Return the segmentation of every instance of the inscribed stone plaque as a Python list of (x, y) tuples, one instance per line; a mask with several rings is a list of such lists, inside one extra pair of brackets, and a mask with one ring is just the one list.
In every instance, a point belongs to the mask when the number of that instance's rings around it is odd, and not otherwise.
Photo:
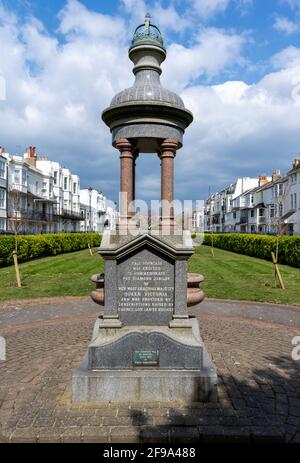
[(134, 351), (133, 354), (133, 364), (137, 366), (154, 366), (158, 365), (159, 361), (159, 351), (157, 350), (143, 350), (139, 351)]
[(157, 252), (144, 248), (118, 262), (117, 270), (118, 286), (118, 310), (120, 319), (124, 324), (139, 325), (156, 324), (161, 325), (167, 324), (171, 320), (174, 309), (174, 263), (166, 256)]

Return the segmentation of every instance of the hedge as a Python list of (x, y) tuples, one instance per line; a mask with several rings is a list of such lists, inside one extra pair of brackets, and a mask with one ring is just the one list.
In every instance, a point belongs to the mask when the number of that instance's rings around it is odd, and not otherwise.
[[(213, 241), (214, 247), (242, 254), (271, 261), (271, 252), (276, 252), (276, 243), (277, 239), (275, 236), (263, 235), (233, 234), (205, 234), (203, 244), (210, 246), (212, 238), (213, 236)], [(295, 267), (300, 268), (300, 236), (283, 236), (279, 238), (279, 246), (278, 259), (279, 263)]]
[[(21, 262), (28, 261), (37, 258), (48, 256), (53, 256), (64, 253), (76, 251), (88, 248), (88, 243), (92, 246), (99, 246), (101, 241), (101, 235), (97, 233), (64, 233), (60, 234), (26, 235), (21, 235), (17, 237), (18, 249), (18, 261)], [(0, 267), (3, 267), (12, 264), (13, 261), (12, 254), (15, 248), (15, 237), (3, 235), (4, 236), (0, 236)]]

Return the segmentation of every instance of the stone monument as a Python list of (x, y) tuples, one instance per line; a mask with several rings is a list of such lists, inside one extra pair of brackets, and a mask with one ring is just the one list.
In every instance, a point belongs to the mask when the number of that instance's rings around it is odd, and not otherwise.
[[(73, 402), (115, 401), (172, 401), (177, 400), (187, 402), (216, 400), (217, 375), (202, 340), (197, 319), (188, 315), (188, 307), (200, 303), (205, 296), (199, 286), (204, 277), (187, 272), (187, 260), (195, 252), (189, 230), (179, 233), (174, 219), (174, 160), (177, 150), (182, 147), (184, 131), (193, 120), (191, 112), (186, 109), (182, 100), (178, 95), (163, 88), (160, 83), (161, 63), (167, 58), (160, 30), (150, 22), (150, 16), (146, 15), (145, 23), (136, 29), (128, 55), (134, 64), (135, 83), (132, 87), (121, 92), (114, 97), (109, 108), (103, 111), (102, 118), (111, 130), (113, 146), (120, 151), (120, 219), (117, 233), (105, 231), (99, 251), (105, 262), (105, 274), (92, 276), (97, 288), (92, 293), (93, 300), (104, 307), (104, 314), (97, 319), (90, 344), (80, 366), (73, 375)], [(137, 233), (130, 233), (137, 225), (133, 204), (135, 199), (135, 170), (137, 157), (143, 153), (157, 153), (161, 163), (161, 207), (158, 227), (139, 227)]]

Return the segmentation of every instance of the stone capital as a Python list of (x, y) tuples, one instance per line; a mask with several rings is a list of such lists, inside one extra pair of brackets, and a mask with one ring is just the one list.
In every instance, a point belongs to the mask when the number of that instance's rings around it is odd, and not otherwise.
[(116, 145), (117, 148), (120, 152), (121, 156), (125, 154), (133, 157), (134, 155), (134, 148), (128, 139), (122, 138), (117, 140)]
[(166, 139), (161, 143), (160, 148), (158, 153), (159, 157), (175, 157), (176, 153), (177, 148), (178, 150), (179, 145), (177, 141), (172, 139)]

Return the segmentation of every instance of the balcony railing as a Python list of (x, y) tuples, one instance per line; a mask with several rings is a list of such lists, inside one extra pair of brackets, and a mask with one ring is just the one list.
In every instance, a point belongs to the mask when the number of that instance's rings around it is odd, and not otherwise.
[(57, 221), (60, 217), (54, 213), (45, 213), (41, 211), (30, 211), (23, 209), (19, 209), (21, 210), (8, 210), (8, 218), (12, 220), (19, 221), (30, 221), (53, 222)]
[(27, 193), (27, 185), (25, 184), (17, 183), (13, 183), (9, 185), (9, 192), (16, 193), (18, 192), (23, 193)]
[(61, 216), (62, 218), (76, 220), (83, 220), (82, 214), (80, 212), (76, 212), (68, 209), (62, 209)]

